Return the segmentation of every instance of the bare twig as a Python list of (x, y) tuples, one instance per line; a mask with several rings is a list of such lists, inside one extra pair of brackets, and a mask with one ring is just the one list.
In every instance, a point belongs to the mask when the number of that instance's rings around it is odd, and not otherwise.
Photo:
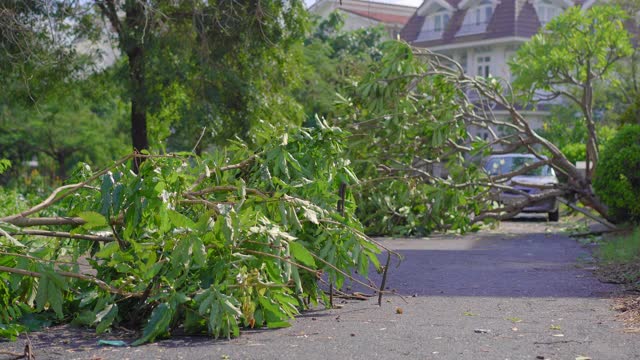
[(390, 265), (391, 257), (391, 253), (387, 251), (387, 259), (384, 267), (383, 272), (380, 288), (378, 292), (378, 305), (381, 306), (382, 302), (382, 295), (386, 285), (387, 276), (388, 272), (388, 269)]

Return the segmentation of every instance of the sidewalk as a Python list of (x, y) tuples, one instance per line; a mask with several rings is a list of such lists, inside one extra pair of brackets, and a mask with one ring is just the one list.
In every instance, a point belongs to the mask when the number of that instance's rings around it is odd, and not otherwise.
[[(338, 302), (343, 308), (307, 312), (286, 329), (245, 331), (240, 338), (229, 341), (215, 341), (205, 337), (178, 338), (135, 348), (98, 347), (92, 334), (64, 327), (30, 335), (36, 359), (374, 359), (608, 359), (640, 359), (639, 335), (623, 333), (623, 323), (616, 322), (609, 297), (616, 287), (600, 283), (583, 266), (590, 256), (574, 239), (547, 231), (547, 222), (506, 222), (499, 231), (463, 236), (444, 236), (413, 240), (382, 240), (406, 257), (400, 267), (390, 269), (388, 285), (403, 296), (385, 296), (382, 308), (376, 305), (377, 300)], [(0, 343), (0, 349), (22, 352), (24, 340), (13, 343)]]

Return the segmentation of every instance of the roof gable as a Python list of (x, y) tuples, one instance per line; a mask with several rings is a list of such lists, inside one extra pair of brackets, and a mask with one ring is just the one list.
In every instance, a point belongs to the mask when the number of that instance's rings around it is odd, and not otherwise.
[[(400, 34), (402, 39), (420, 46), (431, 46), (489, 39), (498, 39), (502, 37), (530, 37), (537, 33), (541, 26), (541, 21), (536, 11), (536, 0), (489, 0), (494, 4), (493, 13), (487, 23), (486, 28), (468, 32), (464, 31), (460, 32), (468, 10), (483, 0), (425, 0), (403, 28)], [(435, 39), (421, 36), (425, 19), (440, 7), (447, 8), (446, 3), (454, 9), (448, 23), (442, 32), (442, 36)], [(599, 0), (549, 0), (555, 7), (564, 8), (576, 5), (582, 5), (587, 6)]]
[(421, 16), (426, 16), (430, 12), (429, 10), (434, 7), (439, 7), (444, 8), (449, 11), (453, 11), (456, 10), (456, 6), (451, 4), (448, 0), (427, 0), (417, 9), (416, 13)]

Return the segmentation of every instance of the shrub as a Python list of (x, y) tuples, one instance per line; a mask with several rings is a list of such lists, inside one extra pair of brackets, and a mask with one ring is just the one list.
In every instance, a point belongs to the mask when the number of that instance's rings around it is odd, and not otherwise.
[(593, 184), (597, 195), (608, 205), (612, 219), (619, 222), (630, 221), (638, 222), (640, 218), (640, 203), (638, 199), (640, 195), (640, 125), (630, 125), (622, 128), (608, 143), (606, 149), (602, 152), (600, 161), (596, 171)]
[(586, 157), (586, 145), (581, 143), (571, 143), (566, 145), (561, 148), (562, 153), (567, 157), (567, 159), (573, 163), (575, 163), (578, 161), (583, 161)]

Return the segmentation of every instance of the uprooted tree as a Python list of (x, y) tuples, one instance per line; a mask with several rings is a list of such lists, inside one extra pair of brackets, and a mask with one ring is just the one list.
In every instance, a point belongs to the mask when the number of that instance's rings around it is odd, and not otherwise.
[[(96, 173), (82, 167), (76, 175), (77, 182), (58, 188), (46, 199), (13, 215), (0, 217), (0, 335), (11, 337), (26, 329), (20, 320), (25, 314), (47, 310), (57, 319), (95, 327), (100, 334), (115, 325), (145, 328), (136, 344), (152, 341), (179, 327), (187, 333), (208, 333), (214, 336), (237, 336), (241, 327), (283, 327), (299, 310), (322, 301), (328, 305), (331, 299), (319, 288), (320, 281), (327, 283), (326, 289), (340, 289), (347, 278), (374, 289), (371, 283), (351, 278), (353, 270), (366, 275), (371, 263), (380, 269), (377, 257), (382, 247), (363, 233), (354, 213), (355, 205), (349, 192), (339, 192), (340, 185), (357, 181), (340, 155), (344, 133), (320, 122), (314, 130), (301, 129), (280, 135), (272, 128), (270, 139), (278, 139), (255, 151), (240, 143), (208, 158), (199, 158), (191, 153), (161, 156), (133, 154)], [(138, 174), (131, 172), (133, 162), (142, 160)]]
[[(362, 218), (369, 231), (418, 233), (441, 229), (467, 230), (483, 220), (509, 218), (532, 203), (558, 197), (585, 214), (591, 213), (577, 206), (578, 202), (596, 211), (605, 223), (611, 219), (606, 206), (594, 192), (592, 185), (593, 171), (598, 161), (598, 141), (593, 114), (593, 85), (610, 75), (612, 65), (632, 52), (629, 37), (624, 27), (625, 13), (615, 7), (597, 6), (584, 12), (573, 7), (551, 21), (546, 28), (518, 51), (512, 66), (517, 88), (500, 79), (467, 76), (461, 66), (445, 56), (397, 43), (388, 44), (383, 58), (375, 72), (359, 84), (351, 96), (342, 100), (348, 111), (336, 122), (353, 131), (350, 155), (362, 181), (356, 185), (362, 190), (357, 192)], [(532, 101), (550, 100), (559, 97), (575, 102), (581, 107), (588, 130), (588, 171), (582, 172), (552, 143), (540, 135), (523, 114)], [(481, 159), (489, 155), (511, 152), (527, 152), (535, 155), (539, 161), (511, 173), (489, 176), (481, 169)], [(566, 180), (557, 185), (538, 185), (539, 192), (531, 194), (521, 190), (511, 178), (543, 166), (551, 166)], [(523, 200), (507, 205), (496, 204), (495, 193), (505, 191), (521, 195)], [(468, 130), (473, 127), (485, 129), (490, 135), (487, 139), (472, 136)], [(507, 112), (507, 117), (497, 117), (494, 108)]]
[[(330, 302), (318, 283), (329, 282), (328, 289), (341, 287), (355, 270), (365, 277), (371, 263), (380, 270), (377, 255), (382, 247), (363, 233), (356, 211), (374, 232), (400, 226), (406, 234), (421, 226), (424, 233), (437, 229), (466, 231), (486, 220), (510, 217), (530, 203), (561, 196), (577, 209), (578, 200), (608, 219), (607, 209), (591, 188), (591, 172), (581, 173), (554, 144), (540, 136), (521, 113), (522, 100), (507, 83), (491, 78), (472, 78), (447, 57), (392, 41), (385, 45), (383, 58), (343, 101), (343, 117), (333, 120), (341, 127), (330, 127), (320, 119), (314, 129), (296, 129), (284, 134), (269, 125), (257, 132), (261, 146), (251, 147), (238, 143), (202, 158), (189, 154), (166, 155), (134, 154), (99, 172), (79, 167), (75, 183), (58, 188), (44, 201), (0, 218), (0, 336), (15, 336), (26, 327), (20, 320), (27, 313), (45, 313), (62, 320), (95, 327), (100, 333), (117, 324), (145, 328), (136, 344), (152, 341), (179, 327), (189, 333), (208, 333), (215, 336), (237, 336), (240, 327), (286, 327), (286, 320), (310, 304)], [(572, 16), (584, 16), (588, 28), (575, 27), (585, 35), (599, 33), (605, 25), (619, 36), (605, 37), (581, 50), (600, 49), (564, 69), (587, 92), (583, 76), (590, 82), (606, 75), (609, 65), (627, 53), (628, 37), (622, 28), (620, 11), (595, 7), (583, 15), (576, 13), (559, 17), (530, 46), (549, 41), (545, 38)], [(535, 155), (538, 161), (514, 172), (490, 177), (481, 167), (479, 159), (490, 154), (523, 150)], [(523, 192), (511, 180), (515, 175), (546, 165), (551, 166), (569, 180), (558, 185), (541, 185), (538, 194)], [(495, 202), (495, 191), (510, 191), (523, 196), (518, 203), (502, 205)], [(470, 126), (485, 128), (491, 135), (487, 140), (469, 135)], [(556, 89), (553, 80), (545, 90), (559, 89), (576, 98), (568, 84)], [(498, 106), (510, 115), (499, 119), (492, 111)], [(591, 163), (597, 158), (597, 138), (593, 139)], [(517, 59), (525, 62), (526, 45)], [(364, 280), (361, 285), (381, 291)], [(137, 174), (131, 171), (144, 159)], [(571, 53), (582, 54), (577, 46)]]

